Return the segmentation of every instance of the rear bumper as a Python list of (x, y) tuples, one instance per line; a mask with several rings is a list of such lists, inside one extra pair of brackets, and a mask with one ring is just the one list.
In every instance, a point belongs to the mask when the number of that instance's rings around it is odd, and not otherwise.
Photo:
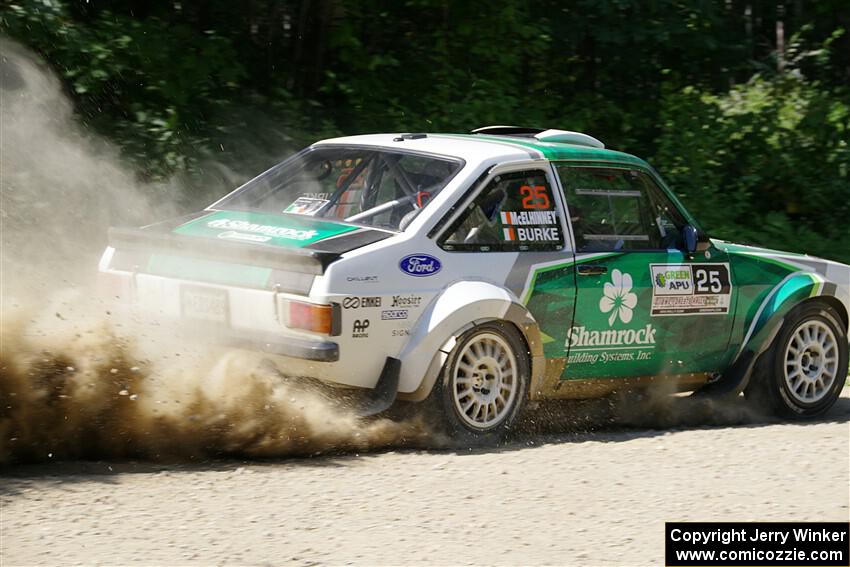
[(276, 334), (239, 331), (231, 331), (220, 337), (220, 341), (227, 346), (234, 348), (264, 352), (270, 354), (311, 361), (322, 362), (335, 362), (339, 360), (339, 347), (337, 343), (330, 341), (317, 340), (315, 341), (282, 336)]

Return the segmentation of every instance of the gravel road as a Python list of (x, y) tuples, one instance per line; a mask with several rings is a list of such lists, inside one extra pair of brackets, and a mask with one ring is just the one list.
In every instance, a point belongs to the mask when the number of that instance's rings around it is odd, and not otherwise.
[(0, 565), (168, 565), (455, 564), (663, 565), (663, 522), (678, 520), (848, 520), (850, 496), (850, 389), (845, 388), (842, 398), (825, 419), (807, 425), (766, 422), (704, 426), (691, 424), (658, 430), (612, 425), (590, 432), (541, 432), (521, 434), (505, 447), (488, 450), (413, 450), (274, 461), (217, 461), (200, 464), (170, 464), (83, 462), (22, 466), (0, 470)]

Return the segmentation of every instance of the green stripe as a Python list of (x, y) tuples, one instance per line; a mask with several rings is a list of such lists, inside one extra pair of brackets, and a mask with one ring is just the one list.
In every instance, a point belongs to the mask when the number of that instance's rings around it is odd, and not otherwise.
[(597, 261), (601, 259), (619, 255), (621, 253), (615, 252), (613, 253), (605, 253), (575, 260), (566, 261), (562, 263), (535, 269), (528, 287), (523, 296), (522, 301), (523, 305), (527, 305), (536, 283), (536, 281), (539, 275), (550, 271), (572, 266), (591, 261)]
[(809, 276), (813, 281), (814, 285), (809, 297), (814, 297), (820, 295), (822, 288), (823, 290), (824, 281), (819, 275), (814, 273), (810, 273)]

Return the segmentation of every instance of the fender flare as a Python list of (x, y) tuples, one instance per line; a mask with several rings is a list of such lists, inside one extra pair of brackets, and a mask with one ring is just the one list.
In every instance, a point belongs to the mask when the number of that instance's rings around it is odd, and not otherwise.
[(523, 337), (529, 352), (532, 371), (531, 382), (538, 373), (543, 374), (545, 366), (542, 341), (538, 324), (514, 294), (504, 288), (486, 281), (460, 281), (446, 287), (427, 307), (412, 330), (410, 338), (397, 356), (402, 360), (399, 384), (399, 398), (410, 401), (421, 401), (428, 397), (445, 363), (459, 336), (475, 326), (494, 320), (506, 321), (515, 325)]
[(822, 275), (811, 271), (798, 271), (789, 274), (772, 289), (761, 303), (750, 321), (738, 351), (720, 381), (709, 386), (712, 391), (741, 393), (747, 387), (759, 358), (770, 348), (783, 325), (789, 312), (800, 304), (818, 297), (835, 297), (836, 286), (827, 281)]

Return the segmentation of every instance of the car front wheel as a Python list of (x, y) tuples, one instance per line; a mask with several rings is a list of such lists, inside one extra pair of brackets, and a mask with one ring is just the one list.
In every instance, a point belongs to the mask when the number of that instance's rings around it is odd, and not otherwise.
[(460, 442), (484, 443), (495, 442), (503, 438), (519, 414), (527, 394), (530, 371), (529, 356), (521, 335), (512, 325), (500, 322), (489, 322), (470, 329), (459, 337), (445, 365), (439, 386), (434, 392), (437, 404), (451, 436)]
[(845, 328), (836, 312), (829, 306), (819, 303), (810, 303), (795, 308), (789, 315), (769, 351), (765, 354), (768, 358), (762, 366), (751, 393), (758, 400), (764, 403), (780, 415), (800, 419), (813, 418), (823, 415), (838, 399), (847, 376), (848, 364), (848, 340)]

